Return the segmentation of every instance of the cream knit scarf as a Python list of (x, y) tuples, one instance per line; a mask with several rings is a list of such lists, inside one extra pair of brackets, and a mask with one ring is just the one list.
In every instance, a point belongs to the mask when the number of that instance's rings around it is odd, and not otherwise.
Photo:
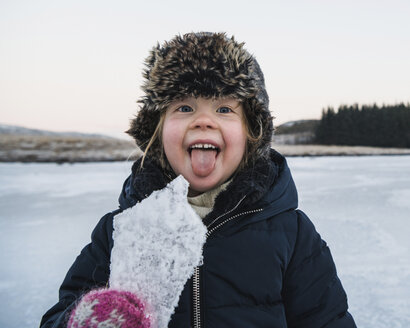
[(230, 182), (230, 180), (217, 187), (199, 195), (194, 197), (188, 197), (188, 202), (199, 216), (202, 219), (208, 214), (212, 211), (217, 195), (221, 192), (226, 189)]

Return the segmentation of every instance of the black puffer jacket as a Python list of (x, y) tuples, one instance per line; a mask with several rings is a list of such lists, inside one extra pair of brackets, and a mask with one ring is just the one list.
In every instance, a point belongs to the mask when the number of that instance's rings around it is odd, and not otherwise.
[[(329, 249), (305, 214), (297, 209), (297, 192), (285, 159), (272, 149), (269, 161), (259, 160), (253, 168), (237, 174), (226, 190), (216, 198), (214, 210), (203, 220), (208, 228), (208, 237), (204, 249), (204, 264), (196, 270), (194, 277), (187, 282), (169, 327), (210, 327), (221, 328), (242, 327), (250, 328), (255, 327), (345, 328), (356, 327), (351, 315), (347, 311), (347, 298), (339, 279)], [(138, 171), (139, 162), (135, 162), (132, 175), (125, 181), (120, 198), (120, 209), (108, 214), (101, 219), (92, 235), (92, 243), (86, 246), (69, 271), (60, 289), (60, 301), (44, 315), (41, 327), (64, 327), (67, 317), (79, 296), (90, 289), (106, 285), (109, 278), (110, 252), (113, 246), (112, 233), (113, 217), (122, 210), (132, 206), (155, 190), (163, 188), (168, 181), (157, 167), (147, 162), (144, 170)]]

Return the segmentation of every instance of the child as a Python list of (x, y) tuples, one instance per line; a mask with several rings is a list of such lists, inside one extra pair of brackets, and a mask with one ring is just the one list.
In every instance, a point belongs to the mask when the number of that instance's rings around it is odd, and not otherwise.
[[(143, 157), (134, 163), (131, 174), (125, 182), (119, 199), (120, 209), (105, 215), (94, 230), (91, 243), (85, 247), (70, 269), (60, 289), (60, 301), (43, 316), (41, 327), (65, 327), (70, 318), (70, 327), (86, 327), (85, 317), (89, 327), (132, 327), (125, 323), (130, 312), (117, 304), (133, 304), (141, 321), (133, 327), (262, 327), (345, 328), (356, 327), (348, 309), (346, 295), (338, 277), (329, 249), (305, 214), (297, 209), (297, 193), (285, 158), (270, 148), (273, 127), (263, 75), (257, 62), (238, 42), (222, 33), (188, 33), (154, 48), (146, 61), (144, 92), (141, 109), (128, 132), (144, 152)], [(113, 300), (122, 292), (121, 302), (107, 305), (110, 313), (124, 319), (111, 325), (97, 318), (95, 304), (104, 304), (103, 297), (107, 291)], [(180, 174), (189, 182), (188, 201), (191, 206), (185, 206), (184, 181)], [(128, 291), (138, 299), (124, 296)], [(145, 306), (150, 309), (144, 317)], [(171, 226), (177, 217), (180, 222)], [(98, 289), (108, 285), (108, 289)]]

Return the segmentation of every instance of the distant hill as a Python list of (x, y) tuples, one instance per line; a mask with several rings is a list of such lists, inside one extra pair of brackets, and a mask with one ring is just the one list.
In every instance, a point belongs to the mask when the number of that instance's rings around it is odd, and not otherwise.
[(292, 121), (282, 124), (275, 128), (273, 140), (273, 144), (287, 144), (291, 145), (300, 144), (309, 144), (314, 142), (315, 130), (319, 124), (319, 120), (300, 120), (296, 121)]
[(75, 132), (57, 132), (45, 130), (36, 129), (19, 126), (3, 124), (0, 124), (0, 135), (19, 135), (42, 136), (54, 136), (69, 137), (94, 138), (98, 137), (103, 138), (110, 138), (104, 135), (98, 134), (94, 134)]
[(320, 120), (298, 120), (296, 121), (292, 121), (284, 123), (275, 128), (275, 134), (288, 134), (295, 133), (310, 132), (314, 132), (314, 131), (318, 125), (319, 121)]
[(124, 140), (98, 134), (91, 134), (75, 132), (55, 132), (9, 125), (0, 124), (0, 162), (59, 162), (57, 163), (72, 162), (111, 161), (133, 160), (141, 156), (141, 151), (130, 138), (130, 140)]

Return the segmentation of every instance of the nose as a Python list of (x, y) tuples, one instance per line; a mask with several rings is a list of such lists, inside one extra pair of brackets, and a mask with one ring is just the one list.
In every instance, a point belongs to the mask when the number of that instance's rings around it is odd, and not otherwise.
[(212, 117), (212, 113), (203, 111), (201, 111), (196, 114), (191, 124), (191, 128), (194, 129), (199, 129), (203, 130), (208, 129), (215, 129), (217, 126), (216, 120)]

